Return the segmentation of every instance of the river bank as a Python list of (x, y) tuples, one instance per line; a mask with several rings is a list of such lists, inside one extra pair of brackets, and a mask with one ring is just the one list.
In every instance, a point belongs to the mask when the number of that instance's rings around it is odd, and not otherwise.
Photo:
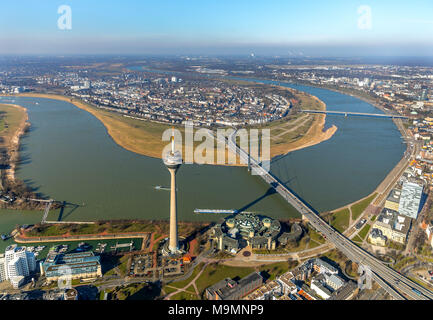
[[(377, 197), (373, 200), (372, 205), (379, 205), (383, 198), (387, 196), (390, 191), (390, 189), (396, 181), (396, 178), (401, 175), (406, 167), (410, 162), (403, 156), (402, 158), (396, 165), (388, 174), (385, 178), (377, 187), (368, 197), (377, 192)], [(370, 104), (385, 113), (388, 111), (383, 106), (381, 102), (376, 99), (370, 98), (365, 97), (352, 91), (348, 92), (344, 90), (339, 90), (334, 88), (330, 88), (325, 86), (317, 86), (318, 88), (322, 88), (342, 94), (348, 95), (352, 97), (356, 98)], [(404, 128), (401, 124), (401, 119), (393, 119), (393, 121), (400, 133), (403, 138), (407, 139), (407, 133)], [(406, 152), (410, 151), (409, 150), (409, 144), (406, 145)], [(347, 205), (350, 206), (354, 205), (356, 202)], [(343, 208), (335, 209), (338, 211)], [(362, 201), (363, 199), (358, 200)]]
[[(37, 200), (37, 196), (29, 185), (16, 177), (16, 171), (20, 161), (20, 155), (21, 139), (27, 132), (31, 125), (29, 121), (28, 110), (20, 105), (14, 104), (0, 104), (1, 115), (0, 120), (1, 127), (0, 134), (1, 164), (4, 168), (1, 174), (1, 187), (0, 208), (4, 209), (23, 210), (43, 210), (46, 204)], [(59, 207), (56, 203), (53, 208)]]
[(15, 124), (16, 128), (10, 128), (9, 124), (6, 130), (10, 130), (15, 131), (8, 135), (1, 134), (1, 137), (3, 140), (1, 144), (7, 151), (9, 159), (8, 167), (5, 170), (5, 178), (9, 179), (15, 182), (15, 177), (16, 163), (18, 162), (19, 158), (20, 139), (23, 136), (30, 126), (30, 124), (28, 121), (28, 116), (27, 109), (21, 106), (13, 104), (1, 104), (1, 106), (7, 106), (12, 107), (19, 110), (18, 115), (17, 123)]
[[(314, 122), (304, 136), (297, 140), (289, 143), (287, 145), (271, 147), (271, 158), (281, 155), (285, 155), (291, 152), (299, 150), (319, 144), (332, 138), (332, 137), (338, 130), (337, 126), (333, 125), (329, 129), (324, 130), (326, 121), (326, 114), (321, 114), (319, 115), (314, 115)], [(319, 110), (326, 111), (326, 104), (315, 96), (310, 95), (310, 97), (316, 101), (321, 106)]]
[[(120, 146), (125, 149), (135, 153), (153, 158), (161, 159), (162, 149), (168, 144), (161, 140), (162, 134), (170, 126), (166, 125), (153, 123), (149, 121), (142, 121), (124, 117), (122, 115), (98, 109), (80, 100), (75, 98), (52, 94), (28, 93), (23, 93), (15, 96), (42, 98), (58, 100), (68, 102), (83, 110), (87, 111), (97, 118), (103, 124), (111, 138)], [(334, 135), (337, 130), (336, 125), (324, 130), (326, 119), (326, 115), (314, 115), (314, 120), (307, 132), (300, 137), (292, 141), (271, 145), (271, 157), (273, 157), (309, 147), (330, 139)], [(321, 101), (316, 97), (305, 93), (301, 93), (306, 97), (313, 100), (320, 105), (320, 110), (326, 110), (326, 104)], [(272, 129), (278, 129), (272, 125), (268, 126)], [(240, 166), (238, 162), (235, 166)]]

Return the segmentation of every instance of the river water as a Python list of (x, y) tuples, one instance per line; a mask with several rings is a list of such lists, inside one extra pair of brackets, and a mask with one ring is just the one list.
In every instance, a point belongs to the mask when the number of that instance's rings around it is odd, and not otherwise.
[[(161, 160), (142, 156), (123, 149), (113, 141), (100, 121), (90, 114), (66, 102), (47, 99), (22, 97), (14, 98), (0, 97), (0, 103), (15, 103), (28, 108), (31, 130), (22, 140), (21, 152), (22, 160), (16, 175), (35, 188), (42, 194), (71, 204), (62, 213), (61, 219), (67, 221), (87, 221), (103, 219), (167, 219), (169, 214), (169, 192), (155, 189), (156, 185), (169, 186), (169, 174)], [(331, 139), (320, 144), (273, 159), (270, 170), (318, 211), (332, 210), (357, 200), (371, 193), (399, 161), (403, 155), (405, 148), (399, 132), (391, 120), (359, 117), (326, 116), (326, 128), (336, 124), (338, 131)], [(195, 208), (218, 209), (243, 209), (281, 219), (299, 216), (297, 212), (276, 194), (268, 194), (269, 188), (259, 177), (251, 176), (245, 168), (235, 168), (200, 165), (183, 165), (178, 173), (178, 197), (179, 219), (191, 221), (204, 220), (218, 220), (221, 216), (192, 214)], [(383, 113), (371, 105), (356, 98), (328, 90), (291, 84), (281, 84), (312, 94), (325, 102), (329, 110)], [(39, 221), (43, 213), (23, 214), (0, 212), (0, 233), (8, 232), (15, 224), (32, 223)], [(49, 219), (59, 219), (59, 210), (50, 214)]]

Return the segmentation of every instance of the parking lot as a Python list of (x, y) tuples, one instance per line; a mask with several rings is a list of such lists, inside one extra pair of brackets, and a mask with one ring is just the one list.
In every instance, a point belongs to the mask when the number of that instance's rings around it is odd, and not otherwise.
[[(160, 256), (155, 258), (154, 254), (145, 254), (135, 255), (132, 259), (131, 264), (129, 270), (129, 276), (151, 277), (155, 274), (157, 275), (161, 274), (165, 277), (169, 277), (182, 275), (184, 272), (184, 265), (182, 259), (173, 259)], [(155, 259), (156, 261), (156, 266), (155, 263)]]

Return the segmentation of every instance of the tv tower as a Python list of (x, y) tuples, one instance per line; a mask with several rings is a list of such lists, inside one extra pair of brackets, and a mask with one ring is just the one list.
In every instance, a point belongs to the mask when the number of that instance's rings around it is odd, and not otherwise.
[(170, 173), (171, 177), (170, 200), (170, 232), (168, 249), (171, 254), (175, 254), (179, 253), (178, 235), (177, 228), (177, 205), (176, 174), (179, 168), (183, 162), (182, 157), (180, 152), (175, 150), (174, 131), (174, 127), (173, 130), (171, 144), (171, 152), (167, 153), (164, 157), (163, 161)]

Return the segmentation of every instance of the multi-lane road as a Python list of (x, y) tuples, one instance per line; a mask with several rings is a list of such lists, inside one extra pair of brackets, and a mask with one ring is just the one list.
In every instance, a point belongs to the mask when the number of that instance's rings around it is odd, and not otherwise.
[(227, 138), (216, 137), (225, 140), (220, 142), (228, 143), (228, 147), (230, 151), (235, 153), (246, 163), (250, 161), (252, 170), (269, 184), (313, 226), (320, 233), (339, 250), (351, 260), (363, 266), (365, 270), (370, 270), (372, 279), (387, 291), (394, 299), (403, 300), (409, 299), (420, 300), (429, 300), (433, 299), (433, 292), (414, 282), (387, 266), (381, 261), (365, 250), (361, 248), (336, 230), (322, 219), (317, 212), (316, 212), (293, 192), (286, 187), (279, 179), (266, 170), (253, 158), (236, 144), (236, 130)]

